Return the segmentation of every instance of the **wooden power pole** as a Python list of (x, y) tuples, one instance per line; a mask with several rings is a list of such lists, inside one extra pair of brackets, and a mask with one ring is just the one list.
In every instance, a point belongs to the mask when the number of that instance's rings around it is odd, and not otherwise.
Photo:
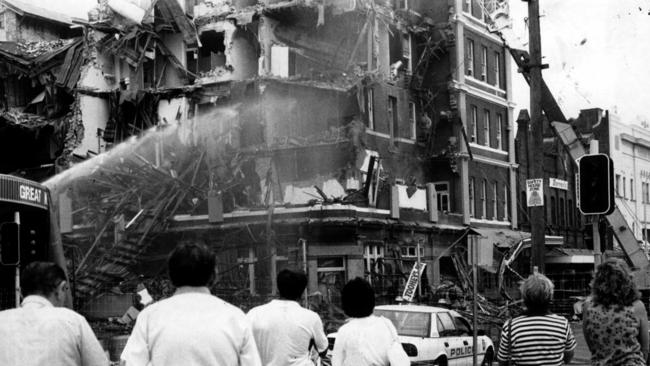
[[(523, 0), (528, 2), (529, 51), (530, 59), (528, 66), (530, 75), (530, 102), (531, 120), (530, 124), (532, 140), (532, 148), (533, 152), (531, 161), (532, 167), (532, 179), (540, 179), (544, 179), (543, 170), (543, 132), (542, 99), (542, 71), (541, 42), (539, 14), (539, 0)], [(544, 206), (535, 206), (530, 208), (532, 244), (531, 251), (531, 274), (535, 266), (540, 273), (544, 273), (545, 239), (545, 211)], [(542, 180), (542, 193), (546, 183)]]

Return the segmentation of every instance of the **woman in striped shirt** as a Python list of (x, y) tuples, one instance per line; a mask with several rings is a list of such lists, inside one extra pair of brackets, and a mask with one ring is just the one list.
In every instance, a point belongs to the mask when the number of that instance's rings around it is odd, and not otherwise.
[(576, 346), (576, 342), (567, 319), (558, 315), (550, 313), (549, 307), (553, 297), (554, 284), (545, 276), (537, 273), (528, 277), (519, 288), (527, 311), (523, 315), (506, 321), (502, 329), (498, 353), (498, 359), (501, 365), (513, 364), (518, 366), (535, 365), (555, 366), (569, 363), (573, 356), (573, 352)]

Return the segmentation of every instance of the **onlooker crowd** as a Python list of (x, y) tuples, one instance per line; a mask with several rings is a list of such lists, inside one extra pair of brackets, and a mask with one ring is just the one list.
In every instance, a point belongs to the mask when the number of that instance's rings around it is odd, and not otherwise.
[[(318, 356), (324, 357), (329, 347), (321, 319), (316, 313), (300, 306), (307, 284), (306, 274), (298, 271), (284, 270), (277, 275), (279, 298), (252, 309), (246, 314), (238, 308), (212, 295), (208, 289), (215, 279), (215, 256), (206, 246), (199, 244), (183, 244), (176, 247), (168, 258), (168, 274), (177, 291), (172, 296), (146, 307), (139, 315), (121, 356), (121, 364), (129, 366), (201, 365), (246, 366), (308, 366), (316, 364)], [(20, 279), (24, 298), (20, 308), (0, 312), (0, 365), (109, 365), (107, 357), (85, 318), (64, 306), (68, 284), (64, 270), (52, 262), (33, 262), (25, 268)], [(583, 310), (584, 335), (592, 356), (592, 365), (645, 365), (648, 358), (648, 321), (644, 305), (624, 262), (616, 260), (609, 260), (598, 266), (592, 285), (592, 294), (585, 302)], [(576, 344), (568, 319), (550, 312), (554, 289), (553, 283), (542, 274), (535, 273), (522, 282), (520, 290), (526, 310), (524, 314), (507, 320), (502, 328), (497, 357), (500, 365), (562, 365), (571, 362)], [(397, 366), (410, 364), (393, 323), (386, 318), (373, 315), (376, 296), (371, 285), (362, 278), (354, 278), (343, 287), (341, 296), (343, 310), (349, 319), (338, 331), (331, 361), (333, 366)]]

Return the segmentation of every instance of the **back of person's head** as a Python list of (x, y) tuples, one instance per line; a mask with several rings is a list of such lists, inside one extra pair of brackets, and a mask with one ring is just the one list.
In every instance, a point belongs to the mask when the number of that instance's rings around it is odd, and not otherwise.
[(304, 272), (285, 269), (277, 274), (277, 285), (279, 293), (281, 297), (290, 300), (298, 300), (302, 295), (307, 285), (307, 277)]
[(534, 315), (542, 315), (548, 313), (550, 305), (553, 299), (554, 286), (551, 280), (542, 274), (536, 273), (529, 276), (520, 286), (520, 291), (525, 305), (529, 314)]
[(28, 264), (22, 272), (20, 282), (22, 292), (23, 296), (38, 295), (48, 297), (54, 293), (57, 288), (66, 278), (64, 270), (56, 264), (51, 262), (41, 262), (37, 261)]
[(598, 265), (595, 276), (592, 282), (592, 293), (594, 302), (607, 307), (612, 305), (617, 306), (628, 306), (640, 298), (640, 294), (629, 272), (626, 264), (622, 260), (614, 259), (609, 259)]
[(211, 283), (214, 278), (216, 261), (215, 254), (204, 245), (196, 243), (190, 243), (188, 244), (180, 244), (171, 253), (168, 260), (168, 268), (170, 280), (175, 287), (188, 286), (200, 287), (207, 286)]
[(356, 278), (351, 280), (343, 287), (342, 294), (342, 306), (344, 311), (347, 316), (355, 318), (360, 318), (370, 316), (373, 312), (375, 304), (375, 294), (371, 285), (365, 280), (359, 277)]

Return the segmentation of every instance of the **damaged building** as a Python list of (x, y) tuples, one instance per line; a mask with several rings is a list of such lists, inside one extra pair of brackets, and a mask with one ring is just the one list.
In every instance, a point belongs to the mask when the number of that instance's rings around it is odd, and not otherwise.
[(327, 303), (338, 304), (343, 283), (357, 276), (368, 277), (385, 303), (396, 299), (416, 261), (425, 262), (421, 300), (434, 301), (434, 288), (451, 279), (469, 292), (468, 243), (477, 242), (481, 256), (480, 285), (486, 295), (497, 296), (496, 263), (501, 251), (527, 237), (518, 230), (512, 93), (509, 60), (502, 41), (488, 31), (489, 13), (508, 9), (504, 1), (349, 0), (247, 1), (101, 0), (84, 27), (84, 53), (73, 95), (84, 130), (61, 160), (68, 164), (86, 159), (47, 182), (60, 209), (60, 225), (74, 280), (76, 300), (88, 313), (99, 309), (90, 305), (116, 290), (131, 291), (141, 282), (164, 293), (156, 279), (162, 276), (166, 254), (179, 242), (198, 239), (218, 252), (218, 281), (214, 292), (246, 308), (259, 297), (275, 294), (275, 273), (282, 268), (303, 268), (309, 275), (308, 293)]

